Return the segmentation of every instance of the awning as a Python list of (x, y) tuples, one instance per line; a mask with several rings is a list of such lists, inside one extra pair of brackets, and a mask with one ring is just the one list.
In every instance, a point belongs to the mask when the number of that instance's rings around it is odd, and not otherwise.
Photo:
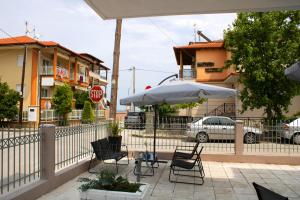
[(298, 0), (226, 0), (221, 1), (203, 0), (85, 0), (88, 5), (103, 19), (130, 18), (156, 16), (179, 15), (197, 14), (216, 13), (231, 13), (245, 11), (261, 11), (284, 10), (296, 10), (300, 9), (300, 1)]

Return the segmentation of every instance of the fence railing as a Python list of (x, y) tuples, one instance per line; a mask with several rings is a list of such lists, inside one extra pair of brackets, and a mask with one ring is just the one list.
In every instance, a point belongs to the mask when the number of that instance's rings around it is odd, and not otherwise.
[(81, 160), (91, 156), (93, 151), (91, 146), (91, 142), (108, 136), (107, 127), (108, 127), (106, 123), (102, 123), (98, 124), (81, 124), (69, 126), (61, 127), (55, 127), (55, 139), (56, 137), (55, 146), (55, 166), (56, 170), (58, 170), (68, 166), (72, 164), (77, 163)]
[[(177, 145), (193, 145), (193, 144), (197, 137), (202, 138), (205, 153), (216, 153), (221, 152), (230, 153), (234, 153), (235, 143), (235, 121), (223, 122), (221, 118), (214, 124), (197, 124), (197, 120), (202, 119), (202, 117), (194, 118), (181, 118), (171, 117), (165, 118), (161, 117), (157, 126), (157, 132), (156, 149), (163, 151), (168, 150), (172, 151)], [(243, 120), (243, 125), (244, 145), (243, 149), (245, 154), (271, 154), (300, 155), (300, 121), (286, 123), (282, 121), (271, 120), (267, 121), (261, 118), (239, 118), (236, 120)], [(148, 144), (147, 148), (151, 149), (153, 144), (153, 123), (132, 123), (124, 122), (124, 130), (122, 131), (123, 141), (125, 143), (133, 150), (141, 150), (146, 148), (145, 142)]]
[(1, 128), (0, 131), (0, 194), (11, 191), (12, 189), (17, 188), (23, 185), (39, 179), (40, 175), (40, 134), (38, 128), (32, 127), (34, 128)]
[[(41, 121), (48, 122), (52, 121), (56, 121), (59, 120), (59, 115), (54, 111), (56, 110), (45, 110), (41, 111)], [(81, 120), (82, 118), (82, 110), (73, 110), (71, 111), (73, 112), (69, 113), (68, 118), (70, 120)], [(105, 111), (103, 110), (94, 110), (94, 116), (96, 116), (100, 117), (100, 118), (105, 116)], [(97, 114), (98, 111), (98, 116)]]

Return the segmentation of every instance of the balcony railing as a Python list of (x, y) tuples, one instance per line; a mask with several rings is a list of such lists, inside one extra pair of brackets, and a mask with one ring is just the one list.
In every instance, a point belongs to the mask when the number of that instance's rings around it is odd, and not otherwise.
[[(59, 120), (59, 115), (54, 111), (56, 110), (43, 110), (41, 113), (41, 121), (47, 122), (48, 121), (55, 121)], [(68, 118), (70, 120), (81, 120), (82, 118), (82, 110), (73, 110), (71, 111), (73, 112), (69, 113)], [(94, 110), (94, 116), (98, 116), (100, 118), (104, 117), (105, 115), (105, 111), (103, 110), (97, 110), (99, 111)], [(97, 114), (96, 112), (98, 112), (98, 115)]]
[(41, 66), (41, 70), (40, 75), (53, 75), (53, 66)]
[(192, 80), (196, 78), (196, 70), (192, 69), (184, 69), (183, 72), (183, 79), (186, 80)]

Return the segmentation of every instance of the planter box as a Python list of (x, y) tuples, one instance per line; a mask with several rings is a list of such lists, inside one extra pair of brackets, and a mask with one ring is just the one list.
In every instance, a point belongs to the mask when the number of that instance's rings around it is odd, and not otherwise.
[(90, 189), (84, 192), (80, 192), (80, 199), (83, 200), (128, 200), (144, 200), (148, 199), (149, 195), (149, 184), (145, 183), (141, 183), (145, 185), (140, 186), (141, 193), (140, 191), (135, 192), (137, 193), (124, 192), (114, 191), (102, 190)]

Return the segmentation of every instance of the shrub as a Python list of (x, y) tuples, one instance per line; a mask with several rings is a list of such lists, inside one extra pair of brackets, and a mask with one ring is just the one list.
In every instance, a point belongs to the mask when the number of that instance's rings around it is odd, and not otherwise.
[(91, 104), (89, 101), (85, 101), (84, 104), (82, 115), (82, 122), (85, 123), (90, 123), (94, 121), (95, 119)]
[(134, 193), (138, 191), (140, 191), (139, 188), (142, 184), (136, 183), (130, 183), (127, 178), (125, 178), (121, 176), (116, 177), (115, 173), (112, 172), (107, 170), (103, 170), (100, 174), (98, 174), (96, 179), (84, 178), (79, 178), (78, 182), (85, 182), (78, 188), (83, 192), (89, 189), (97, 189), (104, 190), (117, 191), (130, 192)]
[(55, 90), (54, 95), (52, 101), (52, 103), (56, 112), (61, 116), (63, 117), (63, 123), (59, 123), (65, 125), (67, 121), (67, 114), (71, 112), (72, 110), (72, 105), (73, 93), (70, 86), (69, 86), (65, 84), (62, 86), (58, 86)]
[(0, 82), (0, 121), (9, 120), (11, 120), (15, 118), (18, 113), (18, 109), (17, 105), (20, 99), (20, 97), (19, 93), (9, 88), (8, 84), (5, 81), (4, 83)]

